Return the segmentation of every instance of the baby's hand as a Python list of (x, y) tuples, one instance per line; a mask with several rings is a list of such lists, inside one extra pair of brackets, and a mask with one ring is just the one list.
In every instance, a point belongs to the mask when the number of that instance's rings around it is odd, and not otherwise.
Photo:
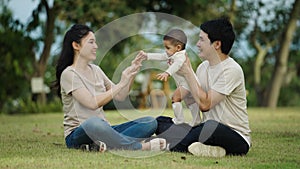
[(171, 76), (166, 72), (162, 73), (161, 73), (156, 76), (158, 80), (165, 81), (167, 81), (169, 76)]

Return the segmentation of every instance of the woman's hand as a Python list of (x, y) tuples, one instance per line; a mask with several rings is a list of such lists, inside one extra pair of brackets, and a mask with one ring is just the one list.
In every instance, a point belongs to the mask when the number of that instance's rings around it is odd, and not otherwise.
[(114, 98), (115, 99), (121, 101), (123, 101), (126, 97), (127, 96), (131, 86), (134, 78), (139, 71), (141, 66), (142, 66), (142, 61), (146, 59), (145, 56), (145, 52), (141, 51), (140, 51), (131, 63), (131, 65), (125, 69), (122, 73), (121, 79), (117, 86), (122, 88)]
[(140, 69), (140, 65), (138, 64), (134, 64), (130, 66), (125, 69), (122, 73), (121, 79), (119, 83), (125, 86), (126, 85), (131, 82), (132, 78), (133, 79)]
[(132, 65), (137, 65), (142, 66), (142, 63), (141, 65), (142, 61), (147, 60), (147, 55), (144, 51), (140, 51), (132, 62)]
[(142, 65), (142, 61), (147, 59), (147, 56), (145, 52), (144, 51), (140, 51), (131, 63), (131, 66), (127, 67), (122, 73), (122, 77), (121, 78), (120, 83), (124, 85), (128, 84), (132, 79), (137, 74), (140, 69), (140, 68)]

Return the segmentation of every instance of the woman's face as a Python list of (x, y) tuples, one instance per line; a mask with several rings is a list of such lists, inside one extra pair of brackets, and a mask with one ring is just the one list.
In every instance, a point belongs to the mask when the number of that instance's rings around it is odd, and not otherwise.
[(94, 34), (93, 32), (89, 32), (87, 36), (84, 37), (81, 41), (80, 45), (79, 56), (80, 56), (88, 60), (92, 61), (96, 59), (96, 52), (98, 47), (96, 43), (96, 39)]

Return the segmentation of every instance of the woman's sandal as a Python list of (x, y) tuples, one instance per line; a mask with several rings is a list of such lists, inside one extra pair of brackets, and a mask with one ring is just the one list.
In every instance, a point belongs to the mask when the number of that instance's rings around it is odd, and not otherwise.
[(107, 147), (105, 143), (98, 140), (93, 143), (91, 144), (84, 144), (80, 146), (80, 150), (81, 149), (84, 151), (90, 151), (97, 152), (101, 152), (101, 153), (106, 151), (107, 149)]
[(106, 151), (107, 149), (107, 147), (105, 143), (97, 140), (95, 143), (95, 145), (96, 143), (99, 147), (98, 151), (101, 152), (101, 153)]
[[(165, 149), (166, 149), (166, 140), (162, 138), (156, 138), (151, 140), (150, 141), (150, 150), (153, 151), (161, 151)], [(162, 147), (161, 145), (162, 143)]]

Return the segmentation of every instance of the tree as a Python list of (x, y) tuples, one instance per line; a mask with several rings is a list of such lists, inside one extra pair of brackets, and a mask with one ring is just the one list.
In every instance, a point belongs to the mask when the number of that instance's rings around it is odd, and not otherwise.
[[(41, 0), (39, 5), (33, 14), (33, 19), (32, 24), (34, 29), (37, 25), (37, 23), (39, 13), (44, 11), (41, 9), (45, 8), (47, 15), (46, 25), (45, 29), (47, 33), (43, 40), (45, 45), (37, 67), (38, 69), (38, 75), (43, 77), (44, 71), (44, 66), (49, 56), (49, 44), (52, 44), (53, 26), (54, 22), (50, 16), (59, 16), (56, 18), (63, 21), (67, 24), (72, 23), (81, 23), (88, 24), (94, 28), (100, 28), (114, 20), (127, 15), (137, 12), (143, 12), (147, 11), (154, 12), (163, 12), (172, 14), (200, 23), (209, 16), (211, 18), (218, 17), (224, 14), (233, 7), (228, 1), (206, 1), (200, 2), (196, 0), (173, 1), (163, 0), (155, 0), (151, 1), (145, 0), (138, 1), (128, 0), (127, 1), (117, 0), (113, 1), (109, 0), (98, 1), (90, 0), (65, 1), (55, 0), (52, 9), (49, 5), (46, 0)], [(113, 72), (116, 67), (126, 56), (122, 54), (125, 44), (124, 42), (114, 46), (111, 50), (111, 55), (118, 59), (109, 60), (111, 67), (103, 66), (104, 71), (108, 72)], [(124, 24), (119, 26), (127, 30), (138, 30), (143, 22), (136, 22), (141, 24), (140, 25)], [(110, 29), (105, 36), (110, 36), (111, 39), (116, 36), (120, 36), (124, 32), (114, 31), (114, 29)], [(204, 10), (207, 15), (202, 15)], [(105, 60), (102, 64), (107, 64)], [(101, 49), (103, 45), (99, 45)]]
[[(292, 36), (296, 31), (296, 21), (300, 11), (295, 10), (296, 4), (299, 2), (295, 1), (294, 5), (289, 5), (290, 1), (276, 1), (276, 3), (271, 3), (267, 1), (244, 1), (241, 5), (238, 12), (241, 16), (241, 22), (237, 23), (238, 29), (237, 28), (239, 38), (243, 38), (245, 40), (249, 39), (249, 46), (255, 48), (255, 61), (253, 65), (254, 83), (257, 101), (260, 106), (276, 107), (278, 100), (282, 82), (285, 76), (290, 73), (287, 68), (288, 58), (290, 50), (290, 44), (292, 41)], [(293, 6), (294, 10), (291, 10), (291, 6)]]
[(8, 113), (17, 113), (11, 107), (18, 104), (18, 99), (28, 97), (28, 91), (30, 91), (30, 87), (28, 82), (32, 73), (34, 72), (33, 68), (33, 61), (35, 56), (34, 51), (34, 41), (27, 35), (23, 25), (17, 20), (13, 19), (11, 11), (6, 6), (5, 2), (1, 2), (0, 27), (0, 42), (1, 46), (0, 50), (0, 54), (2, 58), (0, 65), (1, 77), (2, 81), (0, 84), (0, 111)]
[[(32, 76), (40, 77), (44, 78), (44, 73), (45, 75), (46, 68), (50, 55), (51, 47), (54, 41), (55, 31), (55, 21), (60, 9), (59, 1), (53, 1), (53, 5), (51, 6), (50, 6), (48, 1), (46, 0), (40, 0), (40, 1), (37, 7), (32, 13), (32, 20), (29, 24), (27, 28), (27, 31), (33, 31), (40, 26), (43, 21), (40, 20), (40, 13), (44, 11), (45, 11), (46, 15), (46, 20), (42, 27), (43, 33), (41, 37), (39, 37), (40, 39), (43, 43), (43, 48), (41, 53), (37, 60), (34, 62), (35, 72)], [(45, 105), (46, 101), (46, 96), (44, 92), (42, 92), (38, 97), (39, 102), (40, 102)]]
[[(41, 52), (37, 52), (38, 56), (36, 60), (33, 56), (34, 70), (27, 75), (27, 79), (36, 76), (44, 77), (47, 65), (49, 62), (51, 47), (56, 37), (62, 33), (70, 24), (77, 23), (89, 24), (95, 31), (104, 26), (121, 17), (140, 12), (163, 12), (183, 18), (197, 25), (206, 20), (217, 18), (223, 16), (228, 16), (233, 23), (236, 31), (238, 42), (248, 42), (250, 48), (255, 49), (254, 55), (257, 57), (249, 56), (249, 60), (255, 64), (245, 64), (245, 69), (253, 65), (253, 73), (246, 75), (249, 80), (254, 75), (253, 85), (249, 85), (250, 91), (255, 85), (256, 98), (261, 99), (257, 102), (263, 105), (264, 100), (277, 97), (267, 94), (272, 92), (266, 89), (279, 90), (275, 86), (270, 88), (270, 82), (277, 81), (277, 72), (281, 72), (280, 65), (288, 63), (295, 62), (295, 60), (288, 61), (290, 57), (285, 57), (288, 46), (283, 49), (282, 43), (290, 41), (289, 38), (279, 38), (283, 35), (289, 37), (284, 34), (291, 31), (285, 27), (290, 26), (290, 8), (285, 6), (285, 1), (277, 1), (271, 4), (280, 4), (275, 7), (262, 1), (256, 0), (238, 1), (240, 0), (224, 0), (220, 1), (216, 0), (184, 0), (180, 1), (164, 0), (142, 0), (138, 1), (130, 0), (104, 0), (100, 1), (88, 0), (78, 0), (74, 1), (66, 0), (57, 0), (51, 1), (43, 0), (39, 0), (39, 4), (32, 14), (32, 21), (26, 26), (23, 25), (24, 31), (26, 27), (27, 32), (33, 32), (40, 28), (42, 32), (41, 36), (31, 42), (33, 48), (42, 47)], [(132, 37), (122, 41), (111, 48), (107, 54), (112, 60), (103, 60), (100, 65), (108, 75), (112, 77), (112, 73), (122, 61), (128, 55), (128, 51), (134, 51), (150, 43), (158, 43), (156, 42), (148, 42), (146, 38)], [(124, 30), (138, 30), (146, 20), (143, 20), (136, 25), (126, 23), (118, 26), (124, 28)], [(107, 37), (112, 38), (120, 36), (125, 33), (112, 29), (107, 31)], [(274, 13), (276, 19), (272, 19), (263, 17), (269, 13)], [(197, 57), (192, 58), (194, 65), (198, 65), (200, 61)], [(46, 14), (46, 20), (40, 20), (41, 14)], [(234, 48), (231, 53), (233, 57), (237, 54)], [(299, 71), (299, 64), (295, 64), (295, 69)], [(286, 74), (296, 75), (287, 71)], [(260, 9), (266, 9), (266, 14)], [(22, 35), (28, 37), (29, 33)], [(299, 31), (295, 33), (299, 37)], [(105, 43), (100, 41), (100, 45)], [(269, 73), (274, 71), (273, 75)], [(277, 68), (273, 68), (275, 64)], [(164, 27), (159, 28), (164, 30)], [(294, 4), (299, 1), (296, 0)], [(266, 18), (265, 20), (260, 18)]]
[(287, 24), (284, 29), (281, 40), (280, 41), (280, 45), (279, 50), (276, 56), (276, 60), (275, 69), (273, 72), (271, 81), (270, 86), (270, 91), (268, 92), (267, 99), (267, 106), (273, 108), (277, 106), (278, 99), (279, 97), (280, 91), (284, 77), (287, 75), (288, 60), (291, 42), (292, 42), (295, 31), (297, 26), (297, 22), (300, 18), (300, 0), (295, 0), (293, 7), (289, 15), (290, 16)]

